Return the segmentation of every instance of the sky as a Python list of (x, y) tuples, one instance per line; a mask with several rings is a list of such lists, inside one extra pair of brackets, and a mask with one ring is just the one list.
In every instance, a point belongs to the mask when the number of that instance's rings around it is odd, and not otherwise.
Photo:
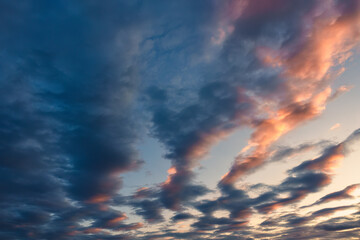
[(360, 101), (360, 0), (105, 0), (20, 0), (14, 1), (0, 0), (0, 239), (13, 240), (152, 240), (313, 239), (360, 239), (360, 111), (358, 105)]

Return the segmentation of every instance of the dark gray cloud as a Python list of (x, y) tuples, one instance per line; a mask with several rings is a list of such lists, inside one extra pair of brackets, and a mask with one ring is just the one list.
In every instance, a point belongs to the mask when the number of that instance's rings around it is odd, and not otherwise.
[(360, 184), (353, 184), (348, 186), (342, 190), (330, 193), (322, 197), (317, 201), (310, 205), (303, 207), (309, 207), (325, 203), (332, 201), (340, 200), (345, 199), (350, 199), (354, 197), (351, 194), (353, 191), (359, 188), (360, 188)]
[(331, 178), (327, 175), (323, 173), (309, 172), (294, 176), (290, 176), (281, 183), (280, 185), (275, 188), (276, 194), (284, 193), (288, 193), (289, 195), (288, 197), (280, 198), (276, 196), (273, 200), (268, 203), (261, 204), (255, 207), (257, 210), (263, 213), (269, 213), (276, 209), (285, 205), (288, 205), (297, 202), (301, 200), (310, 193), (317, 192), (327, 185), (331, 182)]
[(194, 216), (188, 213), (180, 213), (178, 214), (177, 214), (172, 217), (172, 221), (176, 222), (177, 221), (185, 220), (189, 219), (194, 218)]
[(221, 232), (232, 231), (237, 230), (243, 228), (246, 223), (248, 222), (243, 221), (239, 221), (233, 220), (230, 218), (218, 218), (206, 216), (198, 218), (197, 222), (193, 223), (192, 227), (198, 230), (203, 230), (201, 231), (208, 230), (217, 230), (217, 232)]
[(354, 214), (343, 217), (340, 217), (332, 218), (320, 223), (316, 226), (317, 229), (321, 229), (330, 232), (335, 232), (345, 230), (350, 230), (352, 229), (356, 231), (352, 232), (349, 231), (349, 235), (350, 237), (353, 233), (358, 234), (360, 229), (360, 219), (358, 213), (354, 213)]
[[(135, 168), (140, 162), (134, 147), (137, 137), (131, 109), (139, 81), (135, 62), (137, 41), (136, 30), (131, 27), (135, 22), (138, 28), (142, 22), (130, 13), (135, 5), (110, 1), (105, 5), (98, 5), (91, 1), (82, 4), (69, 1), (38, 1), (34, 3), (9, 3), (1, 1), (1, 7), (3, 22), (8, 27), (2, 28), (0, 42), (2, 47), (0, 68), (1, 68), (0, 84), (1, 94), (0, 119), (1, 185), (1, 215), (3, 219), (2, 239), (80, 239), (93, 238), (82, 231), (79, 222), (99, 217), (94, 224), (106, 228), (106, 219), (121, 214), (90, 205), (110, 200), (121, 187), (121, 180), (118, 174)], [(121, 31), (128, 33), (121, 35)]]
[(147, 221), (151, 223), (155, 223), (160, 222), (164, 220), (163, 216), (161, 215), (162, 207), (161, 203), (156, 200), (144, 200), (136, 202), (130, 204), (136, 209), (136, 213), (141, 216)]

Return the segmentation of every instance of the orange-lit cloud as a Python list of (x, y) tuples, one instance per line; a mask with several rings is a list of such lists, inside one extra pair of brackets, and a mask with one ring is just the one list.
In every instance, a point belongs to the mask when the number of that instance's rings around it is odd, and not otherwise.
[(107, 225), (111, 225), (109, 226), (117, 224), (120, 222), (124, 221), (126, 218), (127, 220), (127, 218), (126, 214), (122, 214), (122, 215), (115, 218), (111, 219), (107, 222)]
[(100, 195), (97, 195), (93, 197), (86, 201), (88, 203), (94, 204), (101, 203), (108, 201), (110, 199), (111, 199), (112, 196), (110, 195), (98, 194)]
[[(270, 146), (285, 134), (301, 124), (318, 116), (324, 111), (327, 101), (332, 99), (331, 90), (329, 86), (332, 73), (332, 67), (341, 64), (351, 56), (351, 49), (359, 42), (360, 36), (360, 14), (357, 12), (345, 16), (331, 15), (325, 12), (321, 12), (321, 4), (315, 15), (310, 14), (303, 20), (308, 23), (312, 22), (312, 27), (307, 26), (302, 34), (301, 44), (297, 43), (295, 45), (282, 48), (278, 50), (273, 49), (259, 48), (259, 56), (265, 64), (271, 67), (278, 67), (282, 69), (282, 78), (286, 79), (285, 84), (288, 92), (284, 99), (281, 99), (279, 107), (272, 110), (273, 114), (269, 114), (269, 118), (265, 119), (254, 125), (255, 129), (249, 141), (249, 145), (244, 149), (255, 148), (248, 156), (243, 156), (243, 151), (236, 157), (235, 162), (228, 173), (223, 176), (221, 180), (221, 184), (231, 184), (244, 174), (261, 165), (269, 155), (268, 150)], [(340, 153), (327, 159), (325, 168), (329, 170), (343, 157)]]
[(85, 234), (93, 234), (98, 233), (103, 231), (103, 229), (99, 228), (88, 228), (83, 231)]
[(262, 165), (265, 160), (269, 155), (268, 148), (283, 135), (297, 126), (302, 123), (319, 115), (324, 109), (331, 92), (330, 88), (326, 88), (326, 89), (313, 97), (310, 102), (292, 104), (278, 111), (274, 118), (266, 119), (256, 126), (254, 133), (253, 133), (249, 142), (249, 146), (255, 146), (255, 148), (249, 156), (244, 157), (240, 154), (236, 159), (235, 163), (227, 174), (224, 175), (221, 181), (222, 184), (231, 184), (244, 174), (253, 169)]
[(342, 125), (339, 123), (337, 123), (333, 125), (330, 129), (330, 130), (334, 130), (340, 127)]

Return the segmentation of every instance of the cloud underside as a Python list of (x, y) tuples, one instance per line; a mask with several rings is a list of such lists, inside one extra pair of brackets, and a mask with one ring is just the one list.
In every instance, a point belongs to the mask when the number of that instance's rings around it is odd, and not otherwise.
[[(359, 128), (341, 142), (336, 143), (325, 140), (288, 147), (276, 147), (277, 141), (288, 132), (320, 116), (328, 103), (350, 88), (345, 86), (333, 90), (332, 83), (344, 70), (343, 65), (351, 56), (360, 39), (360, 2), (356, 0), (293, 0), (285, 0), (167, 1), (116, 1), (76, 3), (69, 0), (28, 2), (18, 3), (0, 0), (0, 45), (0, 201), (0, 239), (209, 239), (280, 239), (349, 238), (358, 236), (360, 229), (360, 207), (356, 196), (360, 183), (355, 183), (333, 192), (328, 192), (312, 203), (301, 206), (301, 201), (331, 185), (336, 167), (347, 157), (360, 138)], [(166, 181), (157, 185), (140, 188), (131, 195), (122, 195), (122, 174), (138, 169), (149, 160), (138, 153), (138, 143), (146, 133), (161, 143), (171, 164)], [(223, 140), (240, 128), (249, 128), (253, 130), (246, 146), (235, 157), (231, 167), (218, 182), (217, 189), (210, 189), (203, 183), (197, 183), (195, 169), (215, 144)], [(319, 155), (288, 170), (286, 178), (277, 185), (260, 184), (239, 188), (239, 183), (262, 166), (293, 157), (316, 149), (322, 151)], [(338, 202), (350, 204), (327, 206)], [(253, 219), (266, 219), (254, 224)], [(131, 215), (125, 213), (125, 209), (131, 209)], [(220, 210), (228, 214), (217, 215)]]

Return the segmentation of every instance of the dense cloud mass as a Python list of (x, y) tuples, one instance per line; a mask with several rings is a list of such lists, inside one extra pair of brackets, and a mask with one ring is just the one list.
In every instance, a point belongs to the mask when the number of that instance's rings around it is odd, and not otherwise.
[[(360, 0), (278, 0), (168, 1), (66, 0), (12, 1), (0, 0), (0, 238), (12, 240), (33, 239), (220, 239), (349, 239), (360, 234), (360, 206), (358, 202), (359, 183), (353, 183), (336, 191), (322, 193), (333, 181), (338, 165), (353, 151), (360, 140), (360, 129), (356, 130), (341, 142), (317, 139), (294, 146), (277, 146), (279, 139), (296, 128), (322, 115), (328, 103), (351, 88), (344, 86), (333, 88), (333, 82), (344, 70), (344, 65), (353, 55), (360, 39)], [(206, 183), (197, 181), (197, 169), (213, 147), (240, 128), (253, 129), (246, 147), (238, 150), (230, 169), (218, 180), (217, 189), (211, 189)], [(150, 157), (139, 152), (139, 144), (146, 136), (161, 144), (165, 152), (164, 157), (170, 164), (166, 179), (158, 184), (144, 182), (133, 194), (122, 193), (124, 174), (139, 169), (150, 161)], [(244, 184), (244, 178), (267, 165), (314, 152), (320, 150), (320, 155), (291, 167), (279, 184)], [(305, 205), (301, 202), (316, 192), (323, 195)], [(295, 212), (281, 211), (290, 206)], [(224, 159), (218, 159), (218, 164), (223, 164)]]

